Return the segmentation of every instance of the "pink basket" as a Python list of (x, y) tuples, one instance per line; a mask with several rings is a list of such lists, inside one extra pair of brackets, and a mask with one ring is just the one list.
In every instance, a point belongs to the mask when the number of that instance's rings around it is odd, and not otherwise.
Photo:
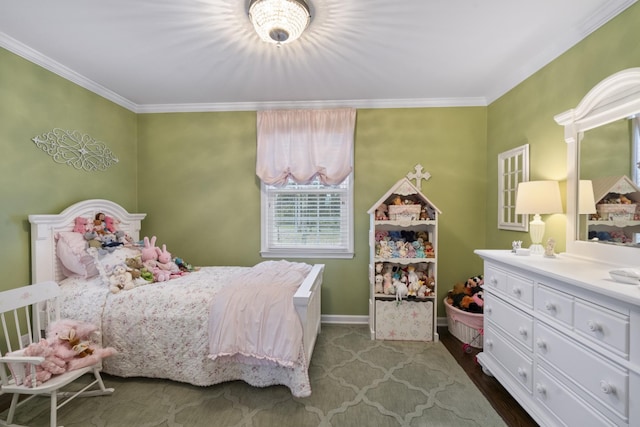
[(464, 311), (450, 305), (445, 297), (444, 302), (449, 332), (461, 341), (470, 345), (473, 347), (481, 349), (483, 348), (483, 339), (480, 337), (483, 326), (484, 317), (482, 313), (472, 313)]

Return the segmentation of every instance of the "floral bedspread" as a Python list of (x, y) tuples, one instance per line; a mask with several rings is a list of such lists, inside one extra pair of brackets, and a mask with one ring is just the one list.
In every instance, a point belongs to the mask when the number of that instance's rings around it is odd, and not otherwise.
[(311, 390), (303, 346), (299, 353), (299, 362), (289, 367), (274, 365), (259, 366), (240, 363), (233, 359), (221, 358), (214, 361), (209, 358), (208, 325), (210, 307), (216, 295), (238, 275), (247, 271), (251, 267), (204, 267), (197, 271), (176, 279), (141, 286), (114, 294), (95, 277), (92, 281), (67, 279), (61, 283), (62, 295), (61, 299), (62, 316), (96, 324), (102, 332), (102, 345), (117, 348), (118, 354), (103, 360), (103, 372), (122, 377), (140, 377), (162, 378), (204, 386), (235, 380), (242, 380), (254, 386), (262, 387), (279, 384), (289, 387), (294, 396), (305, 397), (311, 394)]

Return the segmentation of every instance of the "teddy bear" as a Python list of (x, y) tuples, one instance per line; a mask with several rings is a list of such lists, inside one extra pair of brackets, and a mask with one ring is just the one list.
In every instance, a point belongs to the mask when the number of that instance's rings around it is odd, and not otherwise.
[[(39, 342), (30, 344), (24, 349), (23, 356), (42, 357), (45, 359), (41, 364), (35, 366), (35, 377), (37, 386), (50, 379), (53, 375), (57, 375), (66, 372), (66, 362), (55, 354), (54, 355), (54, 350), (46, 339), (41, 339)], [(31, 373), (24, 378), (24, 384), (28, 387), (32, 387), (33, 383)]]
[(66, 370), (72, 370), (79, 369), (96, 364), (106, 357), (110, 357), (118, 352), (112, 347), (104, 348), (90, 340), (91, 336), (97, 332), (97, 327), (90, 323), (82, 322), (71, 319), (61, 319), (50, 324), (47, 329), (47, 341), (54, 350), (54, 354), (66, 362)]
[(140, 255), (135, 257), (125, 259), (125, 264), (129, 272), (131, 273), (134, 284), (145, 284), (153, 281), (153, 274), (147, 270), (142, 261)]
[(435, 251), (431, 242), (426, 241), (422, 244), (424, 245), (424, 250), (426, 258), (434, 258), (435, 256)]
[(123, 290), (128, 290), (132, 289), (136, 286), (133, 281), (132, 275), (127, 269), (125, 264), (119, 264), (114, 267), (110, 276), (109, 275), (110, 289), (111, 293), (117, 293)]

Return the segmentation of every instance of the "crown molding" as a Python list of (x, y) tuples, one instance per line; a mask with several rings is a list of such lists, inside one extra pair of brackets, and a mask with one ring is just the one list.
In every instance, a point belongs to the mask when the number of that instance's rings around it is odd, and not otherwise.
[(27, 60), (48, 70), (57, 75), (105, 98), (127, 109), (135, 112), (137, 105), (125, 98), (85, 77), (52, 59), (46, 56), (0, 31), (0, 46), (13, 53)]
[(348, 100), (318, 101), (297, 101), (224, 103), (180, 104), (166, 104), (144, 105), (138, 106), (137, 113), (164, 113), (187, 112), (208, 112), (253, 111), (279, 109), (308, 109), (341, 108), (345, 107), (363, 109), (412, 108), (447, 107), (460, 107), (483, 106), (487, 105), (485, 98), (440, 98), (418, 99), (370, 99)]

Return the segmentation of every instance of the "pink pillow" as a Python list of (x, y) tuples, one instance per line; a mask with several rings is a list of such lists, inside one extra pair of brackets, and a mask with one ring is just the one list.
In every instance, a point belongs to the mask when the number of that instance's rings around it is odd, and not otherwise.
[(94, 259), (91, 255), (87, 253), (88, 244), (82, 233), (73, 232), (59, 232), (57, 235), (57, 242), (56, 253), (62, 264), (62, 272), (66, 277), (77, 276), (84, 278), (89, 278), (97, 275), (98, 271), (94, 263)]

